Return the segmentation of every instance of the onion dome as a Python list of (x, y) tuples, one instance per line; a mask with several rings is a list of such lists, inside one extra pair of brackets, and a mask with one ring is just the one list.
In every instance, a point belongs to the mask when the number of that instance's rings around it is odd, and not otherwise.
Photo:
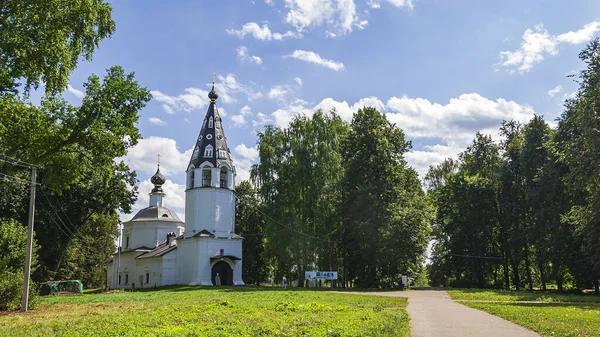
[(219, 97), (214, 87), (214, 82), (211, 90), (208, 94), (208, 96), (211, 102), (215, 102), (218, 98)]
[(158, 166), (156, 173), (152, 176), (150, 180), (154, 185), (155, 186), (152, 192), (163, 192), (162, 190), (162, 186), (166, 181), (165, 177), (164, 176), (160, 171), (160, 166)]

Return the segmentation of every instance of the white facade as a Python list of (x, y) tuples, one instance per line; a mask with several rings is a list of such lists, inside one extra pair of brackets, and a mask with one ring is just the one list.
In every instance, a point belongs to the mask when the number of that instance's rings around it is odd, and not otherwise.
[(110, 288), (144, 288), (175, 284), (184, 285), (215, 285), (215, 277), (218, 272), (222, 285), (244, 285), (242, 278), (242, 238), (235, 233), (235, 169), (231, 160), (220, 118), (216, 105), (217, 95), (214, 89), (208, 94), (211, 101), (186, 174), (185, 225), (173, 211), (163, 206), (164, 193), (161, 187), (166, 181), (159, 168), (151, 180), (155, 187), (150, 194), (150, 206), (141, 210), (129, 221), (123, 224), (122, 240), (120, 252), (114, 254), (108, 270), (108, 280)]

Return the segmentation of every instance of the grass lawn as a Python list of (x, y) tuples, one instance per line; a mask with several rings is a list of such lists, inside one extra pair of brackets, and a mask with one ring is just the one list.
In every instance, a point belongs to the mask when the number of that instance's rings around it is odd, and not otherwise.
[[(482, 310), (506, 319), (535, 331), (544, 336), (566, 336), (570, 337), (593, 336), (600, 336), (600, 298), (595, 296), (571, 295), (564, 295), (539, 292), (529, 292), (478, 290), (450, 290), (449, 295), (456, 300), (505, 301), (511, 301), (502, 303), (474, 302), (460, 302), (466, 306)], [(525, 301), (539, 301), (544, 303), (518, 303)]]
[(42, 298), (40, 307), (28, 313), (0, 313), (0, 336), (410, 336), (409, 319), (406, 310), (407, 300), (403, 298), (380, 297), (363, 295), (333, 293), (321, 291), (243, 287), (235, 288), (172, 287), (149, 291), (121, 292), (106, 294), (87, 294), (76, 296), (58, 296)]

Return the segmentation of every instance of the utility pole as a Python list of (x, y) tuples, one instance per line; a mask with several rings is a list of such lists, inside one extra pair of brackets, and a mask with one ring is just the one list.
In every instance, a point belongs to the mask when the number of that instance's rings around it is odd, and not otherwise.
[(24, 272), (24, 281), (22, 299), (22, 306), (21, 311), (26, 312), (28, 308), (29, 292), (29, 286), (31, 267), (32, 244), (33, 238), (34, 217), (35, 209), (36, 176), (36, 167), (32, 167), (31, 177), (30, 194), (30, 198), (28, 226), (28, 233), (26, 251), (26, 258)]

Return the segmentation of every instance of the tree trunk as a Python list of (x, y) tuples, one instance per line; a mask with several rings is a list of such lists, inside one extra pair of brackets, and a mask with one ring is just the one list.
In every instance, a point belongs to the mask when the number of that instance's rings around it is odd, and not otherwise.
[(504, 288), (507, 290), (511, 289), (510, 288), (509, 268), (509, 263), (505, 253), (503, 264), (504, 274)]
[(547, 290), (545, 276), (544, 267), (543, 263), (540, 263), (539, 266), (541, 280), (543, 292)]
[(527, 279), (529, 287), (529, 290), (532, 291), (533, 289), (533, 283), (530, 265), (528, 248), (527, 246), (525, 249), (525, 263), (526, 267)]
[(512, 261), (513, 277), (513, 281), (516, 288), (516, 290), (520, 290), (520, 285), (519, 268), (519, 264), (516, 258), (513, 257)]

